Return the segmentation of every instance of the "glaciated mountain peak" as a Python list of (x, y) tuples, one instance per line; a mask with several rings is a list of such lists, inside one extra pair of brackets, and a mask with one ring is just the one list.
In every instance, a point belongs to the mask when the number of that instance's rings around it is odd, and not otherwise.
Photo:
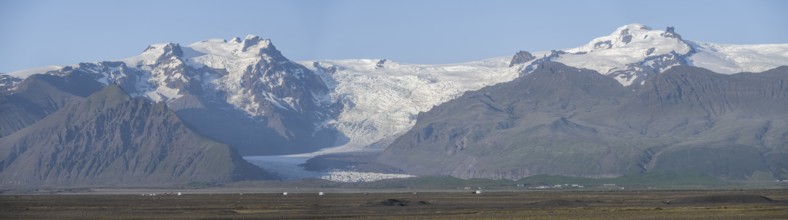
[(230, 59), (238, 59), (267, 57), (280, 57), (281, 53), (275, 48), (270, 39), (263, 38), (255, 35), (248, 35), (243, 38), (235, 37), (229, 40), (219, 39), (207, 40), (194, 43), (187, 46), (194, 51), (190, 57), (203, 56), (222, 57)]
[(183, 54), (182, 48), (181, 48), (179, 44), (175, 43), (164, 43), (162, 44), (153, 44), (147, 47), (143, 52), (143, 54), (149, 53), (158, 54), (162, 56), (171, 56), (173, 55), (178, 56), (182, 56)]
[(628, 55), (638, 51), (641, 56), (648, 56), (654, 54), (666, 54), (672, 51), (681, 54), (687, 54), (690, 50), (690, 46), (681, 39), (680, 35), (676, 33), (674, 27), (667, 27), (666, 30), (654, 30), (647, 26), (640, 24), (630, 24), (619, 27), (608, 36), (599, 37), (594, 39), (587, 44), (580, 47), (565, 50), (570, 53), (590, 53), (594, 52), (603, 53), (611, 55), (620, 54), (624, 54)]
[(656, 30), (641, 24), (628, 24), (618, 28), (609, 35), (596, 38), (582, 46), (565, 50), (550, 56), (548, 60), (563, 63), (570, 66), (595, 70), (600, 73), (612, 77), (625, 86), (636, 85), (643, 83), (647, 76), (663, 72), (674, 66), (683, 65), (703, 67), (717, 72), (730, 74), (745, 71), (755, 72), (764, 71), (777, 66), (788, 64), (786, 57), (788, 45), (784, 44), (756, 45), (730, 45), (696, 42), (683, 39), (673, 26), (669, 26), (662, 30)]
[(158, 63), (163, 60), (169, 59), (172, 57), (182, 57), (184, 53), (180, 45), (176, 43), (162, 43), (158, 44), (153, 44), (148, 46), (140, 55), (133, 57), (128, 58), (123, 60), (128, 66), (145, 66), (154, 65)]
[(642, 83), (647, 75), (661, 72), (675, 65), (687, 65), (686, 58), (694, 53), (695, 49), (677, 33), (673, 27), (668, 27), (664, 30), (655, 30), (645, 25), (639, 24), (628, 24), (618, 28), (609, 35), (596, 38), (585, 45), (575, 48), (567, 49), (565, 54), (560, 54), (551, 60), (563, 63), (570, 66), (595, 70), (600, 73), (613, 77), (625, 86)]
[[(633, 41), (633, 39), (636, 35), (638, 36), (643, 35), (647, 35), (649, 31), (654, 31), (649, 27), (642, 24), (632, 23), (634, 24), (630, 24), (618, 27), (615, 31), (610, 34), (606, 40), (610, 40), (612, 43), (608, 45), (619, 45), (617, 46), (625, 45)], [(597, 43), (602, 43), (598, 41)]]

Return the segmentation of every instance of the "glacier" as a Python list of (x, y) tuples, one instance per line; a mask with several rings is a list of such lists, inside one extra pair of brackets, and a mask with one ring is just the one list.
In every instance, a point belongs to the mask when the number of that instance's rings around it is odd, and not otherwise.
[(460, 96), (463, 92), (477, 90), (483, 87), (513, 80), (520, 75), (516, 67), (509, 67), (509, 57), (500, 57), (464, 63), (432, 65), (406, 64), (388, 60), (379, 65), (381, 59), (332, 60), (326, 61), (304, 61), (300, 63), (311, 68), (323, 78), (331, 91), (330, 97), (333, 102), (342, 102), (345, 107), (337, 118), (328, 123), (347, 136), (348, 142), (340, 146), (304, 155), (305, 156), (344, 152), (382, 150), (388, 142), (413, 126), (419, 113), (427, 111), (434, 106)]

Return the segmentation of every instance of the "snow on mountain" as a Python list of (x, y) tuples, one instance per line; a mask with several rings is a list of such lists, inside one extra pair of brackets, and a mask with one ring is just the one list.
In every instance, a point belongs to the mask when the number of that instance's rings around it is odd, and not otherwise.
[[(381, 149), (386, 143), (412, 127), (415, 123), (418, 114), (435, 106), (459, 96), (466, 91), (478, 90), (482, 87), (512, 80), (517, 77), (519, 73), (516, 67), (509, 67), (509, 56), (465, 63), (438, 65), (405, 64), (383, 59), (379, 60), (371, 59), (339, 60), (312, 62), (310, 66), (324, 79), (332, 92), (330, 96), (333, 101), (343, 103), (345, 107), (338, 117), (329, 123), (349, 138), (349, 142), (337, 148), (326, 149), (314, 154), (375, 149)], [(378, 143), (377, 146), (365, 147)], [(311, 62), (302, 62), (306, 65)]]
[(45, 73), (49, 71), (57, 70), (63, 68), (62, 66), (43, 66), (45, 67), (40, 67), (22, 70), (15, 71), (7, 73), (6, 74), (6, 75), (21, 79), (23, 79), (29, 77), (30, 75), (37, 74)]
[[(272, 94), (274, 87), (284, 88), (292, 85), (285, 85), (288, 78), (301, 79), (306, 69), (301, 69), (294, 63), (284, 58), (268, 39), (264, 39), (254, 35), (249, 35), (242, 39), (237, 37), (230, 40), (218, 39), (207, 40), (193, 43), (187, 46), (181, 46), (177, 44), (152, 44), (140, 55), (120, 60), (128, 66), (139, 68), (151, 73), (144, 81), (140, 88), (146, 91), (145, 96), (155, 101), (166, 101), (178, 98), (184, 93), (184, 85), (188, 85), (191, 77), (202, 82), (202, 87), (222, 92), (226, 95), (226, 101), (244, 111), (251, 116), (259, 116), (265, 114), (265, 110), (261, 106), (260, 100), (267, 100), (275, 106), (283, 109), (302, 110), (303, 106), (298, 97), (281, 94)], [(262, 86), (249, 80), (256, 80), (257, 72), (262, 72), (259, 79), (265, 88), (251, 88)], [(290, 65), (291, 68), (280, 68), (279, 65)], [(298, 84), (298, 82), (290, 82), (290, 84)], [(262, 89), (267, 91), (254, 91)]]
[(142, 54), (124, 59), (120, 60), (130, 67), (138, 67), (149, 66), (157, 64), (159, 60), (163, 57), (167, 55), (168, 51), (165, 51), (168, 46), (172, 46), (168, 43), (162, 43), (158, 44), (151, 44), (144, 50)]
[[(189, 66), (196, 68), (209, 67), (207, 68), (227, 70), (227, 74), (223, 76), (215, 76), (216, 79), (211, 83), (221, 90), (227, 91), (228, 96), (227, 101), (245, 111), (251, 115), (257, 115), (262, 114), (259, 109), (259, 105), (255, 104), (252, 96), (242, 87), (243, 77), (248, 70), (263, 59), (264, 54), (261, 54), (260, 49), (266, 48), (270, 45), (270, 41), (266, 39), (262, 41), (258, 36), (249, 35), (243, 41), (238, 38), (234, 38), (229, 41), (218, 39), (197, 42), (188, 46), (192, 50), (186, 54), (187, 62)], [(268, 94), (261, 94), (266, 99), (278, 106), (282, 106)]]
[(682, 38), (673, 27), (668, 27), (664, 30), (654, 30), (647, 26), (640, 24), (628, 24), (618, 28), (609, 35), (597, 38), (582, 46), (555, 52), (547, 59), (574, 67), (591, 69), (612, 77), (625, 86), (629, 86), (638, 82), (642, 83), (647, 75), (662, 72), (676, 65), (688, 65), (706, 68), (716, 72), (729, 74), (741, 72), (758, 72), (784, 65), (788, 65), (788, 44), (744, 45), (730, 45), (707, 43), (697, 43)]
[(245, 70), (247, 66), (254, 65), (262, 59), (272, 60), (271, 56), (260, 51), (268, 48), (272, 45), (269, 39), (261, 39), (259, 36), (249, 35), (242, 40), (236, 37), (229, 41), (221, 39), (215, 39), (197, 42), (189, 45), (190, 50), (186, 51), (185, 56), (188, 60), (188, 64), (193, 67), (198, 68), (205, 66), (216, 69), (226, 69), (233, 75), (237, 75)]
[[(234, 38), (229, 41), (221, 40), (211, 40), (194, 43), (188, 46), (184, 56), (187, 60), (187, 64), (194, 68), (206, 68), (225, 70), (227, 74), (220, 76), (212, 83), (218, 88), (228, 94), (227, 101), (253, 115), (260, 115), (265, 113), (256, 102), (255, 97), (256, 93), (243, 85), (255, 83), (249, 81), (255, 72), (260, 72), (259, 79), (267, 92), (259, 95), (258, 99), (265, 99), (280, 108), (301, 111), (304, 107), (302, 101), (306, 102), (311, 100), (300, 100), (297, 94), (273, 94), (277, 93), (283, 93), (282, 90), (297, 85), (304, 84), (299, 82), (304, 78), (306, 70), (285, 58), (281, 54), (273, 45), (269, 39), (265, 39), (252, 35), (248, 35), (244, 39)], [(279, 65), (288, 66), (280, 69)], [(317, 97), (323, 94), (312, 94)]]
[[(665, 54), (672, 52), (682, 54), (686, 54), (691, 50), (690, 46), (683, 42), (680, 36), (673, 31), (673, 27), (665, 31), (657, 30), (653, 30), (649, 27), (641, 24), (629, 24), (617, 28), (614, 32), (609, 35), (594, 39), (587, 44), (579, 47), (566, 50), (566, 52), (573, 54), (585, 54), (598, 56), (607, 60), (625, 63), (631, 63), (639, 60), (643, 60), (646, 56)], [(596, 69), (600, 72), (610, 72), (603, 69)]]
[[(261, 54), (261, 49), (267, 49), (271, 44), (270, 39), (263, 39), (254, 35), (248, 35), (243, 41), (236, 37), (229, 41), (222, 39), (211, 39), (193, 43), (186, 47), (182, 47), (181, 56), (189, 61), (188, 64), (193, 67), (199, 68), (205, 66), (217, 69), (236, 68), (242, 68), (255, 63), (265, 54)], [(162, 43), (160, 44), (152, 44), (140, 55), (127, 58), (122, 60), (129, 66), (137, 66), (152, 65), (156, 64), (159, 59), (172, 53), (166, 49), (170, 43)]]
[[(619, 71), (627, 71), (630, 64), (642, 62), (647, 58), (671, 54), (686, 55), (692, 52), (692, 47), (680, 38), (682, 37), (675, 33), (671, 27), (664, 31), (660, 30), (653, 30), (649, 27), (641, 24), (628, 24), (618, 28), (610, 35), (597, 38), (582, 46), (565, 50), (565, 53), (554, 59), (552, 61), (560, 62), (570, 66), (595, 70), (603, 74), (609, 75)], [(632, 77), (613, 77), (626, 87), (636, 81), (637, 76)]]
[(759, 72), (774, 68), (783, 65), (788, 65), (788, 44), (773, 44), (751, 45), (732, 45), (708, 43), (697, 43), (696, 48), (698, 52), (692, 55), (689, 59), (693, 65), (711, 70), (720, 73), (731, 74), (741, 72)]
[(45, 73), (49, 71), (58, 70), (64, 67), (58, 66), (43, 66), (45, 67), (40, 67), (21, 70), (11, 72), (3, 74), (0, 74), (0, 91), (4, 88), (12, 87), (23, 80), (31, 75), (36, 74), (41, 74)]

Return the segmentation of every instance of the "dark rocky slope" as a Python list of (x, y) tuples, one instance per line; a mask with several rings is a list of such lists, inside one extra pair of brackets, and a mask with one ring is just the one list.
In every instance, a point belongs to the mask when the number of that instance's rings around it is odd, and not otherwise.
[(546, 61), (532, 73), (515, 80), (468, 93), (420, 115), (415, 127), (392, 143), (380, 157), (381, 162), (400, 168), (410, 173), (425, 175), (449, 175), (465, 178), (483, 177), (516, 179), (537, 174), (601, 177), (656, 171), (703, 172), (727, 179), (783, 179), (788, 174), (788, 114), (781, 110), (788, 109), (788, 87), (784, 84), (788, 79), (788, 67), (783, 67), (762, 73), (746, 73), (731, 75), (720, 75), (701, 68), (679, 66), (652, 77), (641, 87), (623, 87), (613, 79), (589, 70), (578, 69)]
[(33, 75), (21, 82), (15, 87), (13, 91), (4, 91), (0, 92), (0, 137), (4, 137), (33, 123), (56, 111), (67, 103), (80, 101), (92, 93), (102, 88), (102, 85), (97, 82), (90, 77), (78, 74), (69, 74), (61, 77), (49, 75)]
[(0, 185), (10, 187), (57, 186), (153, 186), (186, 184), (192, 182), (218, 183), (236, 180), (273, 178), (272, 176), (245, 161), (230, 147), (202, 136), (193, 131), (162, 103), (151, 103), (140, 98), (132, 98), (119, 87), (113, 85), (99, 91), (82, 101), (66, 105), (58, 111), (19, 131), (0, 139)]

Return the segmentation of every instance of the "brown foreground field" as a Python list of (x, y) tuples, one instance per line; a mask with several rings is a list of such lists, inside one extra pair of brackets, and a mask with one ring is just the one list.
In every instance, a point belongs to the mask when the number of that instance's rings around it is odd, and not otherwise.
[(153, 218), (176, 219), (281, 219), (285, 218), (302, 219), (326, 218), (331, 219), (538, 219), (788, 219), (788, 189), (769, 190), (659, 191), (531, 191), (485, 192), (476, 195), (469, 192), (379, 193), (334, 193), (327, 191), (323, 197), (316, 193), (264, 194), (198, 194), (143, 196), (133, 195), (0, 195), (0, 219), (149, 219)]

